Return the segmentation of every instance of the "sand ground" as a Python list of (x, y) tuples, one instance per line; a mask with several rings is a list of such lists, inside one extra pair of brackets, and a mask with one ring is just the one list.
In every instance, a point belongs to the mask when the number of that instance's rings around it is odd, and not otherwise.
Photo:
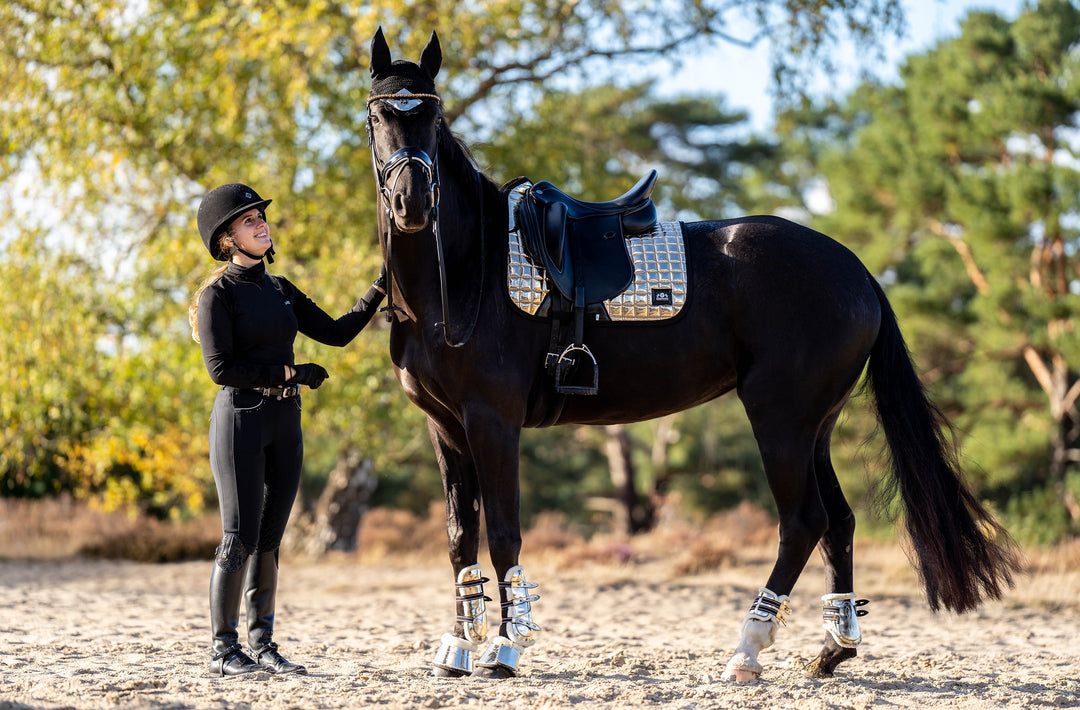
[(431, 678), (427, 663), (454, 614), (449, 566), (436, 560), (365, 563), (345, 557), (317, 562), (283, 559), (276, 637), (287, 657), (307, 664), (310, 676), (274, 677), (261, 673), (227, 680), (207, 677), (208, 624), (206, 599), (209, 562), (155, 564), (79, 559), (56, 561), (0, 561), (0, 710), (31, 708), (291, 709), (373, 707), (388, 708), (799, 708), (993, 708), (1080, 707), (1080, 571), (1059, 564), (1024, 577), (1008, 597), (965, 616), (930, 614), (903, 555), (887, 546), (863, 553), (857, 567), (860, 595), (871, 599), (858, 658), (841, 665), (833, 679), (810, 679), (800, 670), (820, 649), (820, 565), (810, 564), (792, 595), (793, 617), (761, 659), (767, 668), (758, 682), (738, 685), (721, 682), (720, 675), (738, 640), (741, 618), (773, 562), (769, 553), (745, 554), (735, 563), (694, 575), (672, 570), (682, 551), (571, 563), (556, 556), (522, 560), (531, 579), (541, 583), (533, 617), (543, 626), (538, 643), (523, 654), (520, 678), (503, 681)]

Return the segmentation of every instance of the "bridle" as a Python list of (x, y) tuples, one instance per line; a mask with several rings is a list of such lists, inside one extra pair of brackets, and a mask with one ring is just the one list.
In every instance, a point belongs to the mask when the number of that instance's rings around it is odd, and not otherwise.
[[(479, 292), (475, 312), (465, 336), (456, 342), (452, 341), (450, 333), (448, 289), (439, 216), (440, 190), (438, 154), (441, 132), (437, 132), (436, 156), (434, 160), (424, 151), (414, 146), (407, 146), (396, 151), (384, 162), (379, 159), (374, 137), (373, 126), (369, 111), (367, 126), (370, 147), (377, 186), (386, 213), (386, 254), (387, 270), (391, 272), (392, 248), (392, 236), (394, 220), (392, 198), (397, 188), (397, 184), (407, 166), (415, 164), (425, 176), (432, 207), (430, 216), (436, 247), (437, 262), (439, 271), (442, 320), (434, 326), (443, 329), (444, 340), (448, 346), (455, 348), (463, 346), (471, 337), (478, 320), (483, 288), (484, 268), (482, 258)], [(392, 320), (394, 312), (405, 312), (393, 304), (393, 289), (390, 283), (387, 289), (387, 306), (383, 308), (388, 322)], [(401, 95), (375, 95), (368, 98), (368, 106), (377, 101), (401, 101)], [(480, 193), (481, 254), (484, 246), (483, 193), (481, 188)], [(439, 97), (433, 94), (411, 94), (408, 99), (432, 99), (441, 104)]]

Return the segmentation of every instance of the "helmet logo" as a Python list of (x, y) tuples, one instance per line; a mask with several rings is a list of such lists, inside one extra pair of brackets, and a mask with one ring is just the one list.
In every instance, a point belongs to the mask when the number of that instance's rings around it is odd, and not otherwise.
[(250, 199), (252, 198), (252, 194), (250, 193), (245, 193), (245, 198)]

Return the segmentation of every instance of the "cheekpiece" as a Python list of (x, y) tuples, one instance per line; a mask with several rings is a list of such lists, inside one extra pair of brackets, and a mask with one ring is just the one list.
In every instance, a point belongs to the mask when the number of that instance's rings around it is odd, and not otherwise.
[(865, 599), (857, 600), (854, 592), (849, 593), (829, 594), (822, 596), (823, 608), (823, 627), (833, 638), (839, 646), (846, 648), (856, 648), (861, 641), (861, 632), (858, 621), (858, 617), (865, 616), (869, 611), (858, 608), (867, 605), (870, 601)]
[(786, 626), (787, 617), (791, 614), (788, 595), (779, 596), (767, 588), (761, 587), (745, 618), (751, 618)]

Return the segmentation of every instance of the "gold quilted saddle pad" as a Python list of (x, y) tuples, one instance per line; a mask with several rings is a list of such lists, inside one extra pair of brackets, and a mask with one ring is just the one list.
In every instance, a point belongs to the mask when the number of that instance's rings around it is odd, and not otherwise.
[[(673, 317), (681, 311), (687, 296), (687, 276), (686, 259), (681, 222), (659, 222), (651, 232), (625, 236), (634, 267), (634, 279), (628, 289), (603, 304), (612, 321), (638, 321), (661, 320)], [(510, 297), (520, 310), (530, 315), (536, 314), (548, 292), (545, 271), (525, 254), (515, 218), (516, 207), (532, 183), (524, 182), (509, 193), (509, 250), (507, 276), (507, 286)]]

